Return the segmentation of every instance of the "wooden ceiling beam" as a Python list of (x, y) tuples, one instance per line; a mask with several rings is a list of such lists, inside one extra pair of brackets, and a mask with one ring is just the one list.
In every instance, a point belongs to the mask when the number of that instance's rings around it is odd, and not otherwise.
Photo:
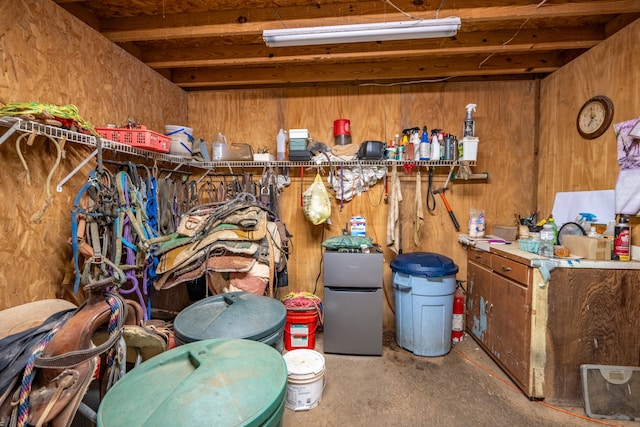
[[(272, 29), (278, 26), (292, 28), (299, 27), (381, 22), (390, 20), (389, 8), (380, 6), (380, 2), (356, 3), (350, 8), (338, 3), (315, 8), (300, 8), (292, 7), (213, 12), (206, 13), (106, 19), (101, 22), (103, 34), (116, 43), (151, 40), (163, 40), (179, 38), (228, 37), (234, 35), (259, 34), (266, 29)], [(597, 16), (617, 14), (640, 13), (640, 0), (604, 0), (599, 2), (589, 1), (572, 3), (535, 5), (495, 6), (462, 9), (446, 8), (439, 11), (439, 17), (459, 16), (462, 20), (463, 28), (489, 22), (510, 21), (521, 23), (529, 19), (541, 20), (574, 16)], [(412, 17), (426, 19), (433, 18), (433, 12), (411, 12)]]
[(447, 61), (391, 61), (375, 63), (354, 63), (345, 68), (339, 64), (330, 65), (273, 67), (262, 67), (258, 68), (248, 67), (217, 69), (199, 69), (175, 70), (172, 74), (172, 81), (179, 86), (185, 88), (239, 86), (257, 86), (275, 84), (287, 84), (321, 82), (366, 82), (404, 79), (412, 81), (447, 78), (453, 76), (506, 75), (534, 73), (551, 73), (565, 63), (560, 53), (550, 53), (534, 55), (494, 55), (490, 57), (472, 57), (458, 58), (455, 62)]
[(57, 1), (64, 9), (97, 31), (100, 31), (100, 20), (88, 9), (82, 5), (75, 2), (75, 0), (70, 1), (62, 1), (64, 2)]
[(628, 14), (620, 15), (613, 19), (606, 25), (605, 32), (605, 37), (608, 37), (619, 31), (621, 29), (638, 19), (640, 19), (640, 13), (632, 13)]
[(319, 48), (302, 47), (279, 50), (260, 45), (212, 46), (192, 48), (178, 47), (162, 49), (145, 49), (142, 60), (151, 68), (194, 67), (220, 67), (259, 64), (265, 62), (271, 65), (294, 63), (316, 63), (320, 61), (365, 61), (383, 58), (401, 60), (421, 57), (465, 55), (501, 52), (511, 53), (571, 49), (589, 49), (604, 39), (603, 30), (592, 26), (587, 28), (568, 28), (561, 31), (523, 30), (513, 39), (513, 32), (499, 31), (476, 33), (460, 33), (455, 40), (444, 39), (437, 41), (408, 41), (377, 43), (372, 43), (370, 49), (363, 49), (355, 44), (345, 44)]

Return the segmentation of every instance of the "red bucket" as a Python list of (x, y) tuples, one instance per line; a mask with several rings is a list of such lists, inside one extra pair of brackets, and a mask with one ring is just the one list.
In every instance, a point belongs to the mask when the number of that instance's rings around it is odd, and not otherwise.
[(284, 331), (284, 346), (287, 351), (298, 349), (309, 349), (313, 350), (315, 346), (315, 334), (318, 324), (318, 313), (316, 309), (308, 310), (297, 310), (287, 309), (286, 321)]

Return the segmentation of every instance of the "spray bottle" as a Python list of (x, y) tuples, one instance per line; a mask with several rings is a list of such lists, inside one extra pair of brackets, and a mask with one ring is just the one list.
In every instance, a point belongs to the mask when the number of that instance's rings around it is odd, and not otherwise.
[(427, 132), (427, 129), (426, 124), (423, 128), (422, 134), (421, 141), (419, 145), (420, 153), (420, 160), (430, 160), (431, 149), (429, 140), (429, 136)]
[(409, 140), (409, 138), (406, 132), (403, 132), (403, 134), (402, 139), (400, 145), (395, 149), (397, 150), (396, 155), (396, 160), (400, 161), (404, 161), (405, 159), (405, 154), (406, 146)]
[[(404, 160), (409, 161), (413, 161), (414, 159), (414, 152), (415, 154), (414, 145), (414, 140), (413, 133), (405, 145), (405, 153)], [(418, 139), (418, 143), (419, 145), (419, 141)]]
[(475, 137), (475, 121), (472, 113), (476, 111), (476, 104), (468, 104), (466, 107), (467, 113), (466, 111), (466, 116), (464, 122), (463, 133), (463, 137)]
[(438, 135), (440, 131), (439, 129), (432, 129), (431, 139), (431, 159), (434, 160), (439, 160), (440, 158), (440, 147), (438, 137)]
[(445, 147), (444, 138), (445, 134), (443, 131), (439, 131), (438, 135), (439, 151), (439, 160), (445, 160)]

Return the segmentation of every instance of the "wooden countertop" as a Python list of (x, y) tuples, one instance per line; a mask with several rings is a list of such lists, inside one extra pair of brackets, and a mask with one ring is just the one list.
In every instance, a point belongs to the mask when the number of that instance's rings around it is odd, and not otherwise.
[(581, 259), (573, 257), (567, 258), (549, 258), (536, 254), (520, 250), (517, 241), (508, 244), (500, 243), (489, 243), (492, 237), (499, 238), (494, 236), (487, 236), (483, 239), (474, 239), (465, 234), (461, 234), (458, 239), (460, 243), (466, 246), (493, 253), (523, 264), (535, 267), (539, 267), (542, 261), (553, 262), (555, 267), (568, 268), (618, 269), (623, 270), (640, 270), (640, 261), (625, 261), (593, 260)]

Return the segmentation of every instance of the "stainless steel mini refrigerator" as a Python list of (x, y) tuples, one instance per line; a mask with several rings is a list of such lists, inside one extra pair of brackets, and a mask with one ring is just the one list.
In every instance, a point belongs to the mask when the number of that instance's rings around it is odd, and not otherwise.
[(362, 253), (349, 253), (327, 250), (324, 254), (324, 330), (323, 334), (324, 352), (359, 355), (382, 355), (382, 325), (383, 293), (382, 284), (383, 256), (382, 252)]

